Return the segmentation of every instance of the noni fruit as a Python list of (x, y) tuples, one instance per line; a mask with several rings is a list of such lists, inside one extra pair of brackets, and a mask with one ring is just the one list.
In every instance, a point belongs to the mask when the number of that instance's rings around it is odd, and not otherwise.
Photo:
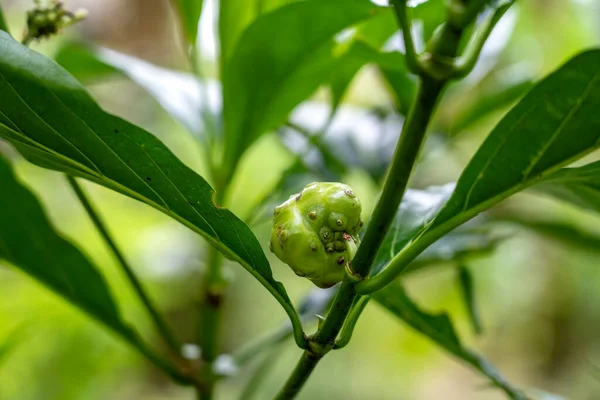
[(346, 264), (352, 259), (359, 243), (358, 233), (363, 225), (360, 200), (348, 185), (332, 182), (313, 182), (305, 187), (300, 193), (293, 195), (285, 202), (275, 208), (269, 248), (280, 260), (289, 265), (297, 275), (309, 279), (320, 288), (327, 288), (341, 281), (344, 277)]

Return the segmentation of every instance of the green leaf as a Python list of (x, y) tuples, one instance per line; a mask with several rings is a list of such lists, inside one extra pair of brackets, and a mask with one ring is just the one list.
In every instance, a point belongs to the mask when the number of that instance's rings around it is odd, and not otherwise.
[(198, 27), (203, 5), (203, 0), (173, 0), (174, 5), (178, 13), (181, 23), (184, 35), (187, 41), (191, 46), (195, 46), (198, 33)]
[(587, 251), (596, 252), (600, 251), (600, 236), (594, 232), (577, 227), (567, 222), (553, 220), (531, 219), (528, 215), (514, 214), (495, 216), (495, 219), (502, 222), (510, 222), (524, 228), (550, 239), (552, 239), (566, 245)]
[[(455, 184), (449, 184), (442, 186), (433, 186), (423, 190), (411, 189), (407, 190), (389, 231), (376, 258), (371, 274), (376, 275), (400, 252), (407, 247), (417, 234), (431, 222), (450, 196), (454, 188)], [(477, 255), (487, 254), (495, 248), (499, 239), (490, 233), (481, 221), (477, 220), (445, 236), (430, 246), (413, 261), (403, 273), (414, 272), (441, 263), (461, 261)]]
[[(314, 92), (328, 78), (326, 73), (335, 59), (334, 55), (335, 43), (333, 39), (338, 32), (378, 13), (381, 9), (367, 0), (308, 0), (290, 4), (258, 18), (246, 29), (225, 66), (223, 83), (225, 134), (225, 168), (231, 173), (242, 154), (261, 134), (280, 125), (295, 106)], [(315, 23), (307, 30), (307, 24), (311, 21), (327, 21), (327, 23)]]
[(93, 101), (80, 84), (54, 62), (20, 45), (6, 34), (0, 32), (0, 136), (12, 143), (27, 159), (41, 166), (66, 172), (82, 177), (141, 201), (170, 216), (206, 238), (209, 242), (228, 257), (238, 262), (265, 286), (285, 308), (292, 319), (295, 313), (283, 286), (273, 278), (269, 263), (258, 241), (248, 226), (228, 210), (213, 202), (214, 191), (206, 181), (178, 160), (160, 141), (144, 130), (105, 112)]
[(372, 296), (379, 304), (417, 331), (428, 337), (441, 347), (473, 367), (491, 380), (494, 385), (504, 391), (511, 399), (520, 400), (526, 400), (525, 395), (506, 381), (487, 360), (462, 345), (447, 314), (430, 314), (423, 311), (409, 298), (401, 285), (397, 284), (392, 284), (379, 291), (375, 292)]
[[(9, 355), (20, 345), (24, 343), (25, 335), (25, 328), (21, 325), (14, 329), (6, 336), (1, 340), (0, 345), (0, 368), (7, 359)], [(0, 161), (1, 164), (5, 161)]]
[(478, 335), (482, 333), (482, 326), (478, 308), (476, 303), (474, 285), (472, 276), (470, 270), (463, 265), (458, 268), (458, 279), (464, 303), (466, 307), (473, 330)]
[(428, 0), (418, 4), (414, 7), (409, 7), (409, 12), (413, 19), (422, 21), (423, 27), (423, 38), (426, 43), (432, 36), (437, 27), (441, 25), (446, 20), (446, 5), (444, 0)]
[(576, 168), (564, 168), (548, 176), (538, 184), (531, 188), (535, 191), (549, 195), (570, 203), (574, 205), (591, 211), (600, 212), (600, 161)]
[(219, 38), (221, 50), (221, 55), (222, 65), (226, 64), (233, 52), (236, 45), (245, 29), (257, 18), (263, 14), (269, 12), (286, 4), (291, 3), (296, 0), (221, 0), (219, 6)]
[(336, 62), (337, 66), (332, 72), (332, 76), (330, 84), (331, 92), (332, 109), (335, 110), (341, 103), (345, 94), (353, 79), (361, 68), (367, 64), (376, 61), (380, 53), (377, 49), (361, 40), (354, 40), (349, 47), (343, 54), (338, 57)]
[(439, 237), (509, 196), (530, 186), (592, 151), (600, 146), (600, 50), (593, 50), (576, 56), (537, 85), (508, 113), (487, 138), (463, 172), (450, 199), (432, 223), (426, 227), (416, 243), (425, 235)]
[(449, 128), (453, 134), (457, 134), (463, 131), (468, 127), (501, 108), (509, 105), (518, 99), (533, 87), (533, 83), (529, 80), (523, 80), (506, 85), (503, 85), (499, 82), (495, 81), (493, 90), (486, 91), (468, 103), (465, 107), (461, 107), (462, 111), (459, 111), (453, 120)]
[(120, 72), (142, 88), (151, 96), (177, 121), (198, 138), (205, 140), (205, 127), (202, 117), (202, 107), (207, 105), (202, 104), (201, 99), (199, 82), (194, 75), (184, 72), (171, 70), (159, 67), (138, 58), (105, 48), (96, 48), (75, 44), (69, 44), (62, 47), (56, 57), (57, 62), (80, 80), (103, 77), (115, 72)]
[(455, 186), (454, 184), (449, 184), (442, 186), (433, 186), (423, 190), (408, 189), (403, 198), (402, 202), (391, 226), (378, 253), (371, 271), (371, 275), (375, 275), (383, 269), (391, 259), (395, 257), (414, 237), (415, 235), (430, 223), (450, 196)]
[(99, 59), (90, 46), (74, 43), (66, 43), (60, 47), (55, 57), (56, 62), (68, 71), (81, 82), (94, 81), (102, 79), (113, 75), (119, 72), (118, 69), (103, 62)]
[(9, 32), (8, 27), (8, 26), (5, 19), (3, 10), (1, 4), (0, 5), (0, 30), (2, 30), (8, 33)]
[(105, 281), (96, 268), (79, 250), (55, 231), (35, 196), (17, 181), (7, 161), (0, 155), (0, 186), (4, 192), (11, 195), (0, 196), (0, 257), (39, 281), (72, 303), (125, 337), (131, 337), (133, 334), (130, 328), (123, 322)]
[(402, 115), (407, 115), (416, 93), (417, 86), (416, 79), (412, 76), (407, 67), (404, 55), (398, 52), (388, 52), (380, 54), (378, 61), (378, 66), (392, 91), (397, 109)]

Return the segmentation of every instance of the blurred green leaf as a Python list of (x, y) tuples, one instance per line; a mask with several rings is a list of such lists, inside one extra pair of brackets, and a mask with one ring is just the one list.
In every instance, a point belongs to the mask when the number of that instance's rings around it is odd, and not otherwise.
[(335, 110), (342, 101), (345, 94), (353, 79), (361, 68), (367, 64), (376, 61), (380, 52), (369, 44), (361, 40), (353, 40), (349, 47), (337, 58), (336, 65), (332, 72), (332, 76), (330, 84), (331, 92), (332, 109)]
[(451, 197), (432, 223), (427, 226), (413, 243), (418, 242), (420, 237), (434, 231), (433, 236), (449, 231), (502, 200), (530, 186), (564, 166), (582, 157), (600, 146), (600, 49), (583, 53), (572, 59), (537, 85), (506, 115), (484, 142), (463, 172)]
[(378, 66), (392, 91), (396, 104), (397, 109), (402, 115), (407, 115), (416, 93), (417, 86), (416, 79), (410, 73), (407, 67), (404, 55), (398, 52), (387, 52), (380, 54), (378, 61)]
[(447, 314), (430, 314), (423, 311), (409, 298), (401, 285), (395, 283), (387, 286), (383, 289), (374, 293), (372, 297), (382, 306), (417, 331), (428, 337), (441, 347), (470, 365), (490, 379), (495, 386), (503, 390), (512, 400), (526, 400), (524, 393), (514, 387), (504, 379), (486, 359), (466, 348), (462, 345)]
[[(600, 212), (600, 160), (581, 167), (573, 168), (564, 168), (546, 177), (538, 184), (532, 187), (533, 190), (555, 197), (559, 199), (573, 204), (578, 207), (597, 212)], [(594, 129), (586, 127), (583, 129)]]
[(476, 302), (474, 285), (471, 271), (462, 264), (458, 269), (458, 280), (465, 306), (466, 307), (473, 330), (478, 335), (482, 333), (482, 326), (479, 311)]
[(395, 16), (393, 12), (384, 12), (386, 13), (381, 13), (358, 25), (356, 31), (355, 38), (369, 45), (377, 50), (381, 50), (384, 45), (399, 28)]
[(439, 264), (448, 263), (454, 263), (478, 256), (484, 256), (492, 252), (503, 238), (490, 233), (485, 220), (484, 222), (475, 221), (450, 233), (437, 241), (429, 247), (412, 262), (404, 274), (417, 271)]
[(195, 46), (198, 33), (198, 27), (203, 5), (203, 0), (173, 0), (174, 5), (177, 10), (180, 19), (183, 32), (187, 41), (191, 46)]
[(95, 79), (109, 75), (116, 72), (122, 73), (142, 88), (151, 96), (177, 121), (198, 138), (205, 140), (206, 136), (204, 123), (201, 110), (208, 105), (202, 104), (200, 93), (200, 83), (194, 75), (184, 72), (171, 70), (159, 67), (138, 58), (105, 48), (95, 48), (83, 45), (70, 43), (62, 47), (56, 56), (56, 61), (79, 80)]
[(517, 213), (507, 215), (503, 214), (494, 216), (494, 220), (513, 223), (550, 239), (553, 239), (569, 246), (579, 248), (586, 251), (596, 252), (600, 251), (600, 236), (594, 232), (577, 227), (566, 221), (532, 219), (528, 216)]
[(414, 7), (409, 8), (412, 18), (413, 19), (422, 21), (422, 30), (424, 42), (426, 42), (433, 36), (434, 30), (446, 20), (446, 5), (444, 0), (426, 0), (428, 1), (421, 2)]
[(104, 280), (93, 264), (75, 247), (55, 231), (34, 195), (17, 181), (7, 161), (0, 155), (0, 186), (7, 195), (0, 196), (0, 257), (39, 281), (72, 303), (125, 337), (131, 337), (133, 334), (130, 328), (122, 321), (115, 303)]
[(408, 189), (403, 198), (402, 202), (391, 226), (378, 253), (373, 266), (371, 274), (375, 275), (383, 269), (391, 259), (395, 257), (414, 237), (417, 233), (428, 225), (439, 211), (450, 196), (454, 188), (454, 184), (448, 184), (443, 186), (433, 186), (424, 190)]
[(8, 33), (9, 32), (7, 23), (6, 22), (4, 15), (3, 9), (1, 3), (0, 5), (0, 30), (2, 30)]
[(94, 81), (105, 78), (119, 72), (117, 68), (109, 65), (99, 59), (90, 46), (74, 43), (66, 43), (60, 47), (55, 57), (55, 61), (68, 71), (81, 82)]
[(457, 134), (462, 132), (468, 127), (501, 108), (509, 105), (518, 99), (534, 86), (530, 80), (523, 80), (505, 85), (495, 84), (493, 90), (489, 90), (484, 92), (462, 108), (463, 111), (458, 113), (455, 117), (450, 128), (453, 134)]
[(298, 193), (303, 187), (312, 182), (321, 180), (318, 175), (311, 172), (302, 162), (298, 157), (293, 164), (283, 172), (275, 187), (268, 191), (260, 201), (252, 215), (250, 221), (247, 221), (250, 226), (252, 226), (272, 219), (274, 208), (285, 201), (293, 193)]
[(55, 63), (17, 43), (5, 33), (0, 33), (0, 135), (11, 143), (27, 158), (40, 166), (70, 173), (92, 181), (146, 203), (177, 220), (201, 235), (228, 257), (238, 262), (277, 298), (291, 318), (296, 316), (283, 285), (273, 278), (269, 263), (258, 241), (248, 226), (228, 210), (214, 203), (214, 191), (206, 181), (178, 160), (162, 143), (149, 133), (100, 109), (79, 83)]
[[(8, 358), (8, 357), (15, 349), (17, 347), (23, 343), (25, 338), (23, 325), (15, 328), (7, 335), (0, 341), (0, 367)], [(6, 162), (0, 155), (0, 169), (2, 168), (1, 166)], [(2, 256), (0, 253), (0, 259)]]
[(221, 50), (221, 58), (223, 66), (227, 63), (233, 52), (236, 45), (245, 29), (257, 18), (261, 15), (269, 12), (284, 5), (294, 2), (295, 0), (220, 0), (219, 9), (219, 38)]
[[(284, 122), (291, 110), (316, 90), (328, 78), (324, 71), (328, 71), (334, 61), (335, 35), (342, 30), (375, 15), (382, 9), (367, 0), (308, 0), (287, 5), (258, 18), (246, 29), (225, 66), (223, 83), (225, 134), (225, 169), (229, 175), (244, 152), (260, 135)], [(327, 21), (327, 23), (315, 23), (307, 30), (306, 21)]]

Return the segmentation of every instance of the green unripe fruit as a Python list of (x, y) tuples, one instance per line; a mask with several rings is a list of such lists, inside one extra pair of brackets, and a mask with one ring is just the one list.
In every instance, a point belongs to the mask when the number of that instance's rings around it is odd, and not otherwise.
[(358, 233), (362, 226), (360, 201), (350, 187), (342, 183), (314, 182), (305, 187), (300, 193), (293, 195), (285, 202), (275, 208), (269, 248), (280, 260), (289, 265), (298, 276), (305, 277), (321, 288), (327, 288), (341, 281), (344, 277), (346, 264), (353, 258), (359, 242)]

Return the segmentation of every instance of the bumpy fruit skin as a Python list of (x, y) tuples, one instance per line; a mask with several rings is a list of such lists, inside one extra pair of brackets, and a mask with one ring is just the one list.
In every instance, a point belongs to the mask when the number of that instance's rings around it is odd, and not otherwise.
[(343, 279), (346, 265), (353, 257), (359, 242), (358, 233), (362, 226), (360, 200), (348, 185), (332, 182), (313, 182), (305, 187), (300, 193), (293, 195), (285, 202), (275, 208), (269, 248), (280, 260), (289, 265), (298, 276), (305, 277), (321, 288), (331, 287)]

